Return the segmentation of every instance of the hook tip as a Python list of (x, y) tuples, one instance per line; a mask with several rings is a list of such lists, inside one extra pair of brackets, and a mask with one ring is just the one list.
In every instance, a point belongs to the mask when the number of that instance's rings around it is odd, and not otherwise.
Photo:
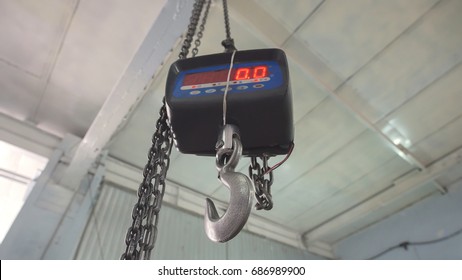
[(206, 198), (206, 219), (211, 220), (211, 221), (219, 219), (219, 215), (218, 212), (214, 203), (210, 198)]

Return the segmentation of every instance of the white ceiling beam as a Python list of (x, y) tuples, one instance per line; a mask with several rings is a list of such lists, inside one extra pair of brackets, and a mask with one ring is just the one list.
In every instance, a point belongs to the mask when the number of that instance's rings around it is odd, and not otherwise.
[(305, 243), (305, 239), (302, 239), (302, 241), (309, 252), (311, 252), (315, 254), (323, 256), (330, 259), (336, 259), (333, 249), (331, 245), (321, 241), (317, 241), (313, 242)]
[(156, 72), (161, 66), (166, 57), (187, 27), (192, 9), (193, 1), (173, 0), (167, 1), (163, 9), (151, 28), (142, 44), (122, 77), (110, 93), (79, 146), (60, 184), (66, 185), (69, 189), (76, 189), (84, 175), (101, 152), (112, 136), (126, 119), (138, 102), (144, 95)]
[(442, 159), (435, 162), (422, 171), (414, 175), (395, 182), (392, 187), (350, 210), (345, 212), (328, 222), (308, 232), (304, 235), (304, 239), (307, 244), (323, 238), (322, 237), (328, 233), (338, 231), (342, 228), (358, 220), (374, 211), (378, 211), (382, 206), (392, 202), (395, 198), (403, 195), (438, 178), (457, 165), (462, 163), (462, 148), (460, 148)]
[(62, 140), (58, 137), (41, 130), (34, 125), (10, 117), (4, 114), (0, 113), (0, 140), (4, 141), (24, 149), (45, 157), (50, 158), (54, 151)]
[(77, 251), (79, 244), (91, 215), (93, 210), (96, 205), (102, 186), (101, 183), (104, 177), (105, 171), (105, 167), (104, 163), (107, 155), (107, 149), (102, 155), (102, 156), (91, 180), (81, 187), (81, 193), (73, 197), (68, 207), (62, 217), (51, 239), (42, 256), (42, 259), (54, 260), (65, 259), (72, 259)]

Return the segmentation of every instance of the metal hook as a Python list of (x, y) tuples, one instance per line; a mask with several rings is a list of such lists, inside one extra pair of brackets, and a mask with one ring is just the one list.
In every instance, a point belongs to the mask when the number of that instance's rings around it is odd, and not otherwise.
[(208, 198), (206, 200), (205, 227), (205, 231), (210, 240), (217, 242), (225, 242), (233, 238), (238, 234), (245, 224), (250, 214), (252, 199), (251, 190), (253, 185), (251, 180), (245, 175), (234, 170), (236, 167), (242, 154), (242, 144), (236, 127), (231, 125), (224, 125), (222, 132), (222, 136), (217, 145), (217, 149), (216, 162), (219, 173), (219, 178), (224, 185), (230, 189), (230, 199), (229, 206), (221, 218), (212, 200)]

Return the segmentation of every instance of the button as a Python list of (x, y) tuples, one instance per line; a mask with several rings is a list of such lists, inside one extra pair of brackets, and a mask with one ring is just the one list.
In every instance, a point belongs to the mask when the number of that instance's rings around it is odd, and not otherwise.
[[(223, 92), (225, 92), (226, 88), (227, 87), (225, 87), (220, 90)], [(228, 91), (231, 91), (232, 89), (232, 87), (228, 87)]]
[(237, 90), (244, 90), (248, 88), (248, 86), (239, 86), (238, 85)]
[(212, 93), (216, 92), (216, 89), (208, 89), (204, 91), (207, 93)]
[(201, 91), (199, 90), (194, 90), (190, 92), (190, 95), (196, 95), (201, 93)]
[(265, 86), (262, 84), (257, 84), (253, 85), (253, 88), (262, 88)]

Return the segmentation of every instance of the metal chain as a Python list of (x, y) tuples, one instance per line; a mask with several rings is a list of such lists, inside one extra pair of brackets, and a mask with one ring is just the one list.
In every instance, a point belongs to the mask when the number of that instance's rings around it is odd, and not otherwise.
[(229, 20), (229, 13), (228, 11), (227, 0), (223, 0), (223, 5), (224, 17), (225, 25), (226, 39), (231, 39), (231, 34)]
[(204, 1), (206, 0), (196, 0), (193, 6), (193, 8), (185, 38), (179, 55), (179, 59), (185, 59), (189, 53), (189, 49), (193, 40), (193, 37), (196, 31), (197, 27), (203, 7)]
[(223, 0), (223, 4), (224, 18), (225, 25), (226, 39), (222, 41), (222, 46), (225, 47), (225, 52), (232, 52), (236, 50), (237, 50), (234, 44), (234, 40), (231, 37), (230, 25), (229, 20), (228, 9), (227, 4), (227, 0)]
[[(269, 210), (273, 209), (273, 204), (271, 192), (271, 187), (273, 183), (273, 171), (268, 172), (269, 168), (268, 163), (269, 156), (263, 156), (259, 158), (262, 160), (262, 167), (258, 162), (256, 157), (251, 157), (251, 163), (249, 167), (249, 177), (253, 180), (255, 189), (255, 197), (257, 201), (255, 205), (256, 210), (262, 210), (260, 209)], [(269, 177), (265, 178), (266, 174)]]
[(138, 194), (138, 200), (133, 208), (132, 215), (133, 221), (126, 234), (125, 242), (127, 247), (124, 254), (120, 258), (125, 260), (142, 259), (149, 259), (157, 236), (158, 214), (160, 210), (165, 188), (165, 181), (170, 161), (170, 155), (173, 143), (173, 139), (170, 128), (164, 99), (156, 125), (156, 130), (152, 138), (152, 145), (148, 154), (148, 162), (145, 167), (143, 173), (144, 178), (139, 187)]
[[(159, 117), (156, 124), (156, 130), (153, 135), (152, 140), (152, 145), (148, 153), (148, 162), (143, 171), (143, 180), (138, 189), (138, 201), (134, 206), (132, 212), (132, 224), (127, 231), (125, 239), (126, 249), (120, 258), (124, 260), (145, 259), (149, 259), (157, 237), (157, 226), (159, 219), (159, 214), (165, 189), (165, 182), (170, 162), (170, 155), (173, 144), (173, 138), (168, 118), (164, 97), (162, 107), (160, 108)], [(187, 57), (199, 20), (205, 0), (196, 0), (193, 9), (185, 40), (184, 41), (178, 58), (183, 59)], [(196, 48), (200, 45), (200, 37), (199, 43)], [(205, 26), (205, 19), (203, 23)]]
[(199, 27), (199, 30), (196, 35), (197, 38), (196, 39), (194, 42), (195, 46), (192, 50), (192, 57), (195, 57), (198, 53), (198, 47), (200, 46), (201, 42), (200, 40), (202, 39), (204, 30), (205, 30), (205, 26), (207, 19), (211, 3), (211, 0), (207, 0), (207, 4), (203, 15), (201, 23)]

